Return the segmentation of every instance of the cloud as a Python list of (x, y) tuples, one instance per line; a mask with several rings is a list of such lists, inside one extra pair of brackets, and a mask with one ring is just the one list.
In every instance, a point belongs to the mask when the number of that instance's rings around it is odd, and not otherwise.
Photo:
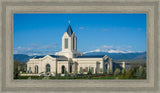
[(132, 46), (127, 46), (127, 48), (132, 48)]
[(84, 27), (79, 27), (79, 29), (84, 29)]
[[(108, 52), (108, 53), (135, 53), (135, 51), (132, 51), (130, 49), (127, 49), (127, 48), (124, 49), (124, 48), (121, 48), (122, 47), (106, 46), (106, 45), (104, 45), (94, 50), (91, 50), (91, 51), (85, 51), (85, 52), (83, 52), (85, 55), (86, 53), (91, 53), (91, 52)], [(129, 48), (131, 48), (131, 46), (129, 46)], [(127, 46), (128, 47), (128, 46)]]
[(35, 55), (49, 55), (53, 54), (58, 51), (59, 51), (58, 47), (59, 48), (57, 44), (56, 43), (52, 43), (52, 44), (45, 45), (37, 44), (33, 44), (23, 47), (20, 46), (16, 48), (14, 48), (14, 54), (20, 54)]
[(140, 31), (143, 29), (141, 28), (136, 29), (139, 31)]
[(103, 31), (108, 31), (108, 29), (103, 29)]

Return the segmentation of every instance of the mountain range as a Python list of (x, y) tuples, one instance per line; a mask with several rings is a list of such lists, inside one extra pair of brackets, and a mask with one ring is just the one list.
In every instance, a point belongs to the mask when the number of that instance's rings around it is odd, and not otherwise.
[[(88, 53), (83, 54), (86, 55), (107, 55), (115, 61), (118, 61), (116, 62), (121, 61), (132, 61), (141, 62), (145, 62), (146, 60), (146, 52), (142, 52), (128, 53), (115, 53), (101, 52), (90, 52)], [(30, 61), (28, 60), (32, 58), (35, 56), (31, 56), (24, 54), (14, 54), (14, 60), (18, 60), (18, 61), (22, 62), (26, 63), (24, 62)]]

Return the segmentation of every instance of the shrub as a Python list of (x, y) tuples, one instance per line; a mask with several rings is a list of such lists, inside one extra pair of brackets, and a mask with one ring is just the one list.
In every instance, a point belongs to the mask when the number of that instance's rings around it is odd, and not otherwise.
[(88, 75), (92, 75), (92, 71), (90, 67), (87, 73)]
[(127, 78), (133, 78), (133, 72), (130, 68), (129, 70), (127, 70), (125, 74), (125, 78), (129, 79)]
[(68, 77), (68, 72), (66, 70), (64, 71), (65, 77)]
[(107, 74), (107, 68), (105, 68), (105, 74)]
[(79, 73), (81, 74), (85, 74), (84, 73), (83, 69), (80, 69)]
[(126, 72), (127, 71), (123, 68), (121, 72), (122, 72), (123, 76)]
[(139, 77), (142, 78), (146, 78), (146, 67), (142, 66), (140, 66), (139, 69)]
[(114, 72), (114, 76), (118, 75), (119, 73), (120, 75), (120, 70), (121, 69), (117, 68), (116, 69)]
[(110, 69), (108, 69), (107, 72), (107, 74), (112, 74), (112, 70)]
[(74, 72), (74, 76), (77, 76), (78, 73), (76, 69)]
[(101, 74), (103, 71), (101, 67), (100, 70)]

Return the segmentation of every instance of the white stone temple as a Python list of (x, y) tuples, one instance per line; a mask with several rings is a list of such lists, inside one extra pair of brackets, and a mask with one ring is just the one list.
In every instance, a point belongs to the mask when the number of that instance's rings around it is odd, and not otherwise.
[[(43, 73), (53, 73), (51, 74), (59, 73), (64, 74), (65, 72), (65, 71), (69, 73), (73, 73), (75, 72), (80, 73), (82, 70), (87, 73), (88, 70), (91, 70), (93, 74), (94, 73), (104, 73), (106, 69), (110, 70), (111, 72), (113, 69), (113, 63), (111, 58), (106, 55), (102, 55), (94, 56), (96, 55), (91, 56), (87, 56), (77, 51), (77, 39), (76, 35), (73, 31), (70, 25), (70, 21), (69, 24), (67, 31), (64, 34), (62, 38), (62, 51), (55, 53), (55, 55), (37, 56), (36, 56), (28, 61), (27, 64), (27, 71), (30, 71), (28, 72), (36, 74)], [(124, 63), (122, 66), (124, 67)]]

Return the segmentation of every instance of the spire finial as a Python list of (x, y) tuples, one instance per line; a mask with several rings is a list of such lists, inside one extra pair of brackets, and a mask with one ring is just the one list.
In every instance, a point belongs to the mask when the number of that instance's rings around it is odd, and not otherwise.
[(68, 22), (70, 25), (70, 20)]

